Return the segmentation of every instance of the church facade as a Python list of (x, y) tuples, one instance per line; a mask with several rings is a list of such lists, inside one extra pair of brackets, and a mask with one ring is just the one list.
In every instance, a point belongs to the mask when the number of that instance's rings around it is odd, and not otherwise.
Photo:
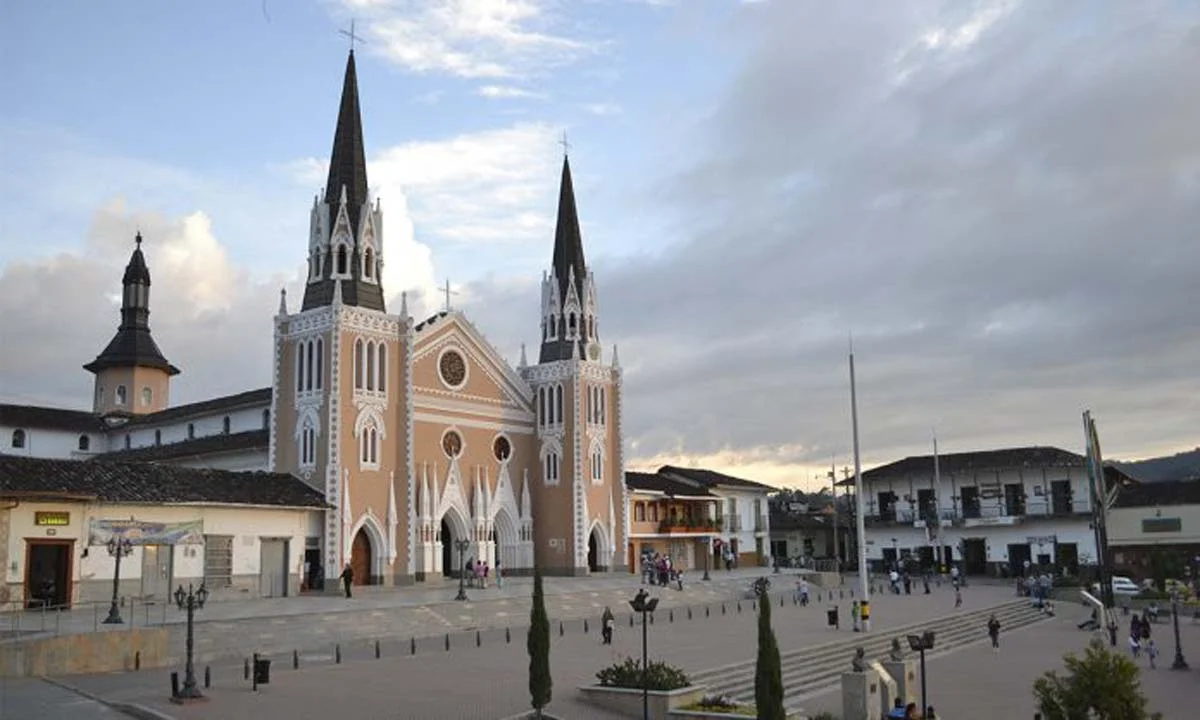
[(298, 476), (323, 493), (327, 506), (319, 533), (307, 538), (305, 560), (312, 581), (319, 565), (328, 584), (349, 564), (358, 583), (397, 584), (437, 581), (458, 571), (468, 559), (485, 560), (509, 573), (529, 573), (536, 563), (546, 574), (571, 575), (622, 568), (628, 539), (622, 451), (622, 374), (615, 347), (607, 359), (600, 345), (596, 286), (585, 261), (569, 161), (564, 157), (551, 266), (543, 278), (540, 317), (529, 320), (539, 333), (537, 362), (529, 362), (523, 345), (519, 365), (512, 368), (462, 312), (449, 307), (429, 318), (414, 318), (402, 293), (397, 311), (389, 313), (382, 284), (384, 213), (369, 192), (354, 54), (347, 61), (327, 184), (311, 206), (304, 297), (293, 307), (283, 292), (275, 319), (271, 387), (173, 408), (168, 403), (170, 379), (180, 370), (166, 361), (149, 334), (149, 272), (139, 243), (125, 275), (121, 327), (110, 346), (87, 368), (97, 376), (92, 413), (14, 406), (0, 407), (0, 431), (13, 436), (12, 454), (36, 454), (29, 434), (37, 433), (63, 457), (137, 460), (273, 471)]

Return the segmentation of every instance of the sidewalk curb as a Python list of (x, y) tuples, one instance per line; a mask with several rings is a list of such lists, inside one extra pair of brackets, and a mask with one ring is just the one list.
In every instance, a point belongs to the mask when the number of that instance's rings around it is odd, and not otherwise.
[(111, 701), (63, 681), (46, 676), (40, 676), (42, 681), (73, 693), (98, 703), (137, 720), (176, 720), (174, 717), (135, 703), (119, 703)]

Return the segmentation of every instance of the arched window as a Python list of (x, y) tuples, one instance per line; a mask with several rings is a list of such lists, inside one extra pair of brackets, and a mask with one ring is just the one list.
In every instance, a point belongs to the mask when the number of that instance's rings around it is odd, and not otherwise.
[(195, 438), (195, 427), (193, 423), (188, 423), (187, 428), (187, 437), (189, 440)]
[(125, 405), (127, 401), (127, 390), (125, 385), (119, 385), (116, 389), (115, 396), (117, 405)]
[(315, 390), (323, 390), (323, 339), (317, 338), (315, 342), (316, 351), (315, 352), (315, 377)]
[(602, 387), (599, 389), (600, 399), (599, 413), (600, 417), (600, 423), (605, 425), (607, 417), (607, 395), (606, 388)]
[(537, 421), (539, 426), (545, 426), (545, 388), (538, 388), (537, 395), (538, 399), (537, 404)]
[(131, 438), (129, 434), (124, 435), (124, 448), (127, 450), (131, 448)]
[(361, 433), (360, 444), (360, 464), (368, 466), (378, 466), (378, 432), (374, 424), (372, 423), (364, 427)]
[(300, 447), (300, 465), (304, 467), (310, 467), (316, 464), (316, 432), (311, 419), (306, 419), (302, 427)]
[(270, 409), (266, 409), (262, 411), (262, 429), (269, 429), (270, 425)]
[(575, 313), (570, 313), (568, 323), (568, 333), (567, 337), (574, 340), (577, 336), (577, 330), (576, 317)]
[(364, 253), (364, 276), (369, 279), (373, 277), (373, 264), (374, 256), (371, 249), (367, 248)]
[(308, 341), (303, 344), (305, 357), (305, 373), (303, 391), (311, 391), (313, 387), (314, 353), (314, 342)]
[(561, 384), (555, 386), (555, 423), (560, 425), (563, 421), (563, 388)]
[(363, 370), (364, 372), (363, 341), (360, 339), (356, 339), (354, 347), (354, 389), (363, 389)]
[(296, 388), (297, 392), (304, 392), (305, 363), (305, 344), (301, 342), (296, 345)]
[(367, 342), (366, 361), (366, 389), (373, 391), (376, 387), (376, 344), (372, 341)]
[(154, 442), (156, 446), (161, 445), (162, 443), (162, 435), (160, 429), (156, 429), (154, 436)]
[(557, 319), (555, 314), (551, 313), (549, 317), (549, 339), (553, 340), (557, 338)]
[(26, 447), (27, 434), (25, 430), (21, 429), (17, 429), (12, 432), (11, 441), (11, 447), (15, 449), (22, 449)]
[(603, 481), (603, 456), (600, 450), (596, 449), (592, 455), (592, 479), (594, 483), (599, 483)]
[(225, 434), (229, 434), (231, 431), (231, 420), (229, 416), (224, 416), (222, 422), (222, 432)]
[(78, 450), (82, 452), (87, 452), (90, 448), (90, 437), (87, 435), (80, 435), (78, 442)]
[(336, 268), (339, 275), (344, 275), (347, 273), (348, 259), (347, 249), (345, 245), (339, 245), (337, 252)]
[(550, 484), (557, 483), (559, 466), (558, 455), (553, 452), (546, 454), (544, 471), (545, 475), (545, 483)]
[(387, 362), (387, 352), (385, 342), (380, 342), (378, 346), (378, 357), (377, 368), (378, 372), (377, 389), (381, 392), (386, 392)]
[(141, 390), (141, 402), (142, 406), (147, 406), (151, 405), (153, 397), (153, 393), (151, 387), (143, 387)]

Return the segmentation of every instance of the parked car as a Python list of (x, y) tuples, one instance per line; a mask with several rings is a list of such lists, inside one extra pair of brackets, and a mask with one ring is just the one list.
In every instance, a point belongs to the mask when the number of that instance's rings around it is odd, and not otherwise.
[[(1112, 588), (1114, 596), (1135, 596), (1141, 591), (1137, 584), (1130, 578), (1123, 576), (1112, 576)], [(1092, 593), (1096, 595), (1100, 593), (1100, 583), (1093, 583), (1092, 588)]]

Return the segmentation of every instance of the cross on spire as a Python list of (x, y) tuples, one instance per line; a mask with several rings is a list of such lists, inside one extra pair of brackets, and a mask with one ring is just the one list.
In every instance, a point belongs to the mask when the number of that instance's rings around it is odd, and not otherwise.
[(353, 18), (350, 23), (350, 27), (348, 31), (339, 28), (338, 32), (350, 39), (350, 50), (352, 53), (356, 42), (366, 43), (365, 39), (355, 33), (355, 21)]
[(569, 154), (570, 146), (567, 135), (566, 131), (564, 130), (558, 143), (563, 147), (564, 155)]
[(445, 312), (449, 313), (451, 310), (451, 296), (460, 294), (458, 292), (451, 289), (451, 284), (449, 278), (447, 278), (444, 286), (445, 302)]

